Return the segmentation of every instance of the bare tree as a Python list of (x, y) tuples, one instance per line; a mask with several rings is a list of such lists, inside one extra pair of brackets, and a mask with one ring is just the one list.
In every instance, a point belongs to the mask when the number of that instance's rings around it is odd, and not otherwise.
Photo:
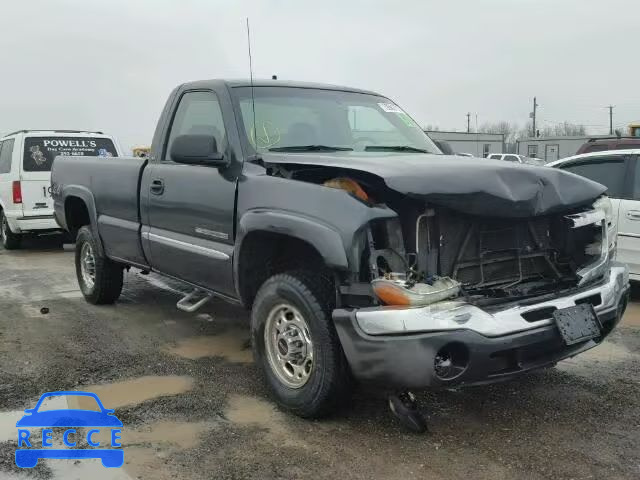
[(484, 123), (478, 127), (478, 133), (484, 133), (503, 134), (505, 143), (513, 143), (513, 142), (518, 131), (518, 127), (517, 124), (506, 121), (493, 122), (495, 123), (487, 122)]
[(544, 136), (586, 136), (586, 129), (584, 125), (580, 125), (574, 124), (566, 121), (561, 123), (556, 124), (550, 127), (545, 127), (541, 133)]

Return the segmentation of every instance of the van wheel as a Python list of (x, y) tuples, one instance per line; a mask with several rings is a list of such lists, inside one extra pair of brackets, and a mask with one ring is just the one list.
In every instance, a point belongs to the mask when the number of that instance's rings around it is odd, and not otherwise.
[(89, 227), (85, 226), (79, 230), (76, 241), (75, 260), (77, 278), (81, 291), (88, 302), (94, 304), (111, 304), (115, 302), (121, 293), (123, 284), (123, 267), (98, 253), (97, 243), (92, 232)]
[(10, 228), (7, 220), (5, 216), (3, 211), (0, 211), (0, 235), (2, 242), (3, 247), (8, 250), (11, 250), (19, 248), (21, 241), (21, 235), (13, 233)]
[(274, 276), (267, 280), (258, 291), (252, 308), (251, 332), (255, 358), (264, 373), (267, 383), (280, 405), (298, 415), (307, 418), (317, 418), (332, 413), (338, 406), (349, 398), (351, 382), (348, 366), (332, 321), (331, 315), (335, 302), (335, 293), (329, 280), (316, 273), (305, 271), (294, 271)]

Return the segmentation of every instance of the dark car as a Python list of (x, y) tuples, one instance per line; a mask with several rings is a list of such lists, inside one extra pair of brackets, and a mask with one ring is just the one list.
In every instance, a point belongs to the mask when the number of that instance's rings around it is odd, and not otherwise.
[(590, 139), (577, 150), (576, 155), (587, 153), (613, 150), (640, 149), (640, 138), (636, 137), (608, 137), (606, 138), (594, 138)]

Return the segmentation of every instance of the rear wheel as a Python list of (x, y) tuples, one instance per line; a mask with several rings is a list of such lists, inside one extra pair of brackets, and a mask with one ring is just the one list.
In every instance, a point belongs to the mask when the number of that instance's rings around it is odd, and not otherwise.
[(300, 416), (314, 418), (329, 414), (349, 397), (351, 383), (347, 363), (330, 316), (335, 302), (334, 292), (328, 279), (314, 272), (294, 271), (270, 277), (260, 288), (253, 305), (251, 330), (255, 357), (263, 371), (267, 382), (280, 405)]
[(123, 267), (98, 253), (97, 243), (92, 232), (89, 227), (85, 226), (79, 230), (76, 241), (75, 259), (77, 279), (81, 290), (86, 300), (93, 304), (110, 304), (115, 302), (121, 293), (123, 282)]
[(4, 249), (10, 250), (19, 248), (21, 240), (21, 236), (12, 232), (3, 211), (0, 211), (0, 236)]

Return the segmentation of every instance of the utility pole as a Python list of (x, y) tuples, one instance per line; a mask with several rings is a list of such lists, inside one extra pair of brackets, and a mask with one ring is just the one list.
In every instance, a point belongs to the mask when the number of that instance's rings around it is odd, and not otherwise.
[(467, 133), (470, 133), (470, 119), (471, 115), (469, 111), (466, 115), (467, 117)]
[(536, 97), (534, 97), (533, 102), (533, 109), (530, 115), (532, 119), (532, 137), (536, 137), (536, 110), (539, 105), (537, 104)]
[(609, 109), (609, 123), (610, 127), (609, 132), (610, 135), (613, 135), (613, 108), (616, 106), (610, 105), (608, 107), (604, 107)]

